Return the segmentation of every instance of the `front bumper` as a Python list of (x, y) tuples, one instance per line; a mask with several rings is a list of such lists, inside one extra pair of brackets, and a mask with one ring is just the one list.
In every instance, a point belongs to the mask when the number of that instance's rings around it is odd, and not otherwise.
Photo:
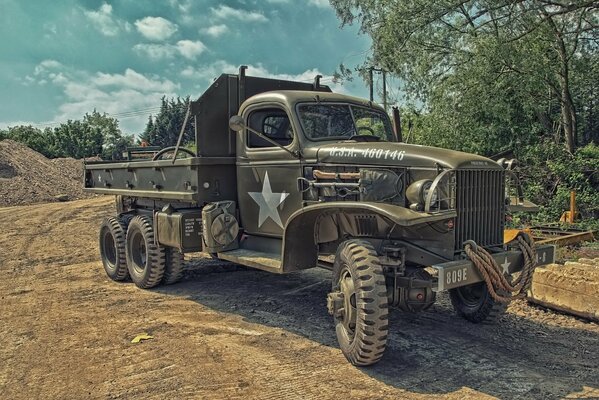
[[(437, 292), (451, 289), (476, 283), (483, 281), (475, 265), (469, 260), (459, 260), (431, 266), (437, 271), (437, 281), (433, 283), (432, 290)], [(495, 260), (503, 269), (505, 273), (512, 273), (521, 271), (524, 263), (524, 258), (522, 252), (518, 251), (508, 251), (506, 252), (496, 253), (492, 255)], [(551, 245), (543, 245), (541, 246), (536, 246), (537, 261), (537, 265), (545, 265), (555, 262), (555, 246)]]

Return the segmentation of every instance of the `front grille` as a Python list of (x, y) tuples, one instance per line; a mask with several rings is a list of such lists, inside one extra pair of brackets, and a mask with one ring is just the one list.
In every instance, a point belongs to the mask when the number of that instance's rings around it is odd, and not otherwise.
[(465, 240), (473, 240), (478, 244), (484, 246), (494, 246), (503, 244), (505, 196), (505, 183), (504, 170), (456, 170), (456, 204), (457, 218), (455, 226), (456, 234), (455, 249), (462, 249)]

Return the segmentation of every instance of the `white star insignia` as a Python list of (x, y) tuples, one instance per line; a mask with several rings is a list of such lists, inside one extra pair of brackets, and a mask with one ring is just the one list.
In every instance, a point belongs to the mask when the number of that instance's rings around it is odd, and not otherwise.
[(283, 224), (279, 215), (278, 208), (290, 194), (285, 192), (281, 193), (273, 193), (268, 176), (268, 172), (266, 172), (263, 184), (262, 192), (250, 192), (248, 193), (251, 197), (259, 206), (259, 210), (258, 227), (260, 228), (269, 216), (276, 224), (283, 228)]
[(504, 274), (508, 274), (510, 273), (509, 268), (511, 264), (512, 263), (508, 261), (507, 256), (504, 263), (500, 264), (502, 266)]

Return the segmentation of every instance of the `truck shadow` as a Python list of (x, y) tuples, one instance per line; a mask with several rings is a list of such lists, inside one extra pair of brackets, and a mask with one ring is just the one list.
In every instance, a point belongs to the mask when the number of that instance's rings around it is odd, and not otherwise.
[[(599, 335), (592, 331), (543, 323), (550, 315), (541, 309), (533, 307), (530, 311), (538, 314), (533, 320), (510, 313), (503, 316), (497, 325), (474, 325), (455, 316), (446, 295), (441, 295), (431, 309), (419, 314), (410, 314), (392, 310), (387, 351), (380, 363), (361, 371), (384, 383), (407, 391), (431, 394), (446, 394), (466, 387), (500, 398), (561, 398), (589, 387), (599, 389)], [(326, 296), (330, 287), (330, 271), (315, 269), (282, 276), (249, 269), (236, 270), (236, 265), (205, 259), (195, 259), (188, 263), (185, 279), (178, 284), (156, 289), (161, 293), (188, 298), (217, 311), (238, 314), (248, 321), (283, 329), (327, 346), (337, 348), (333, 322), (326, 309)], [(556, 316), (563, 325), (576, 321), (572, 317)]]

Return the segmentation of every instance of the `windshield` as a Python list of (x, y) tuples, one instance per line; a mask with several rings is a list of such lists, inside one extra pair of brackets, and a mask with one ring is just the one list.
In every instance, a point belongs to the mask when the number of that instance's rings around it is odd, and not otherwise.
[(298, 106), (299, 117), (305, 133), (308, 139), (313, 140), (345, 140), (357, 135), (374, 136), (383, 141), (393, 141), (393, 136), (388, 117), (384, 114), (376, 110), (358, 106), (346, 104), (306, 104)]

